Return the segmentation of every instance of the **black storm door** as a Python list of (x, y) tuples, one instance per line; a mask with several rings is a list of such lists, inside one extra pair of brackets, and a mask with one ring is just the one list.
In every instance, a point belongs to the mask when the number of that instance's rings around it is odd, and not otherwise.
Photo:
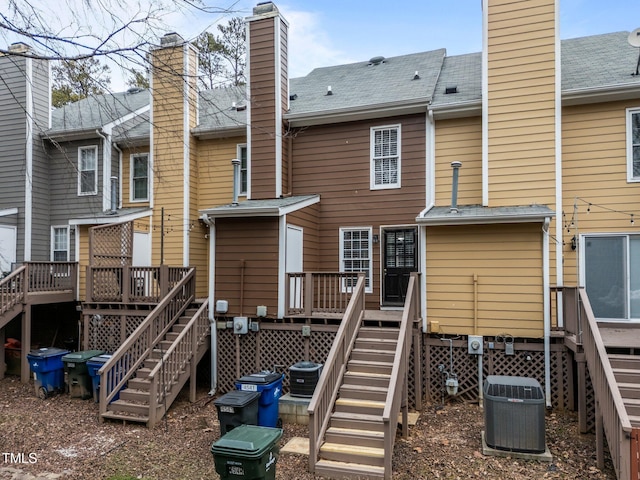
[(417, 271), (418, 260), (417, 255), (417, 228), (404, 228), (400, 229), (383, 229), (383, 306), (400, 306), (404, 304), (410, 274)]

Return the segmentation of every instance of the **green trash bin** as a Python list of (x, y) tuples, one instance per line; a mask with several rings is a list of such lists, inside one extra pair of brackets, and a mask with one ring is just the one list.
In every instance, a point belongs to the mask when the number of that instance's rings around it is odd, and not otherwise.
[(87, 351), (80, 351), (66, 354), (62, 358), (65, 374), (67, 378), (67, 384), (71, 397), (86, 399), (93, 397), (93, 391), (92, 380), (87, 365), (87, 361), (105, 352), (98, 350), (89, 350)]
[(211, 451), (214, 457), (216, 471), (222, 480), (235, 480), (239, 479), (248, 480), (275, 480), (276, 463), (279, 452), (278, 442), (282, 434), (282, 429), (243, 424), (236, 427), (212, 444)]

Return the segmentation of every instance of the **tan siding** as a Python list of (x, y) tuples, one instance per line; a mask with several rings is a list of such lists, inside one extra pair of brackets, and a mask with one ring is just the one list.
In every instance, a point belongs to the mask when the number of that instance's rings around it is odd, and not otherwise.
[(318, 255), (320, 242), (319, 233), (319, 205), (316, 204), (287, 215), (287, 223), (293, 225), (303, 228), (303, 262), (304, 271), (320, 271), (319, 257)]
[[(267, 305), (269, 316), (277, 315), (278, 261), (278, 218), (253, 218), (249, 219), (218, 220), (216, 224), (216, 299), (224, 299), (229, 301), (229, 315), (255, 315), (257, 305)], [(241, 260), (245, 260), (243, 308), (240, 304), (241, 276)]]
[(86, 301), (86, 294), (87, 268), (89, 265), (89, 226), (84, 225), (80, 225), (75, 228), (77, 229), (76, 233), (79, 237), (79, 250), (77, 253), (77, 257), (79, 273), (79, 297), (80, 301)]
[(533, 2), (490, 2), (488, 14), (488, 106), (489, 206), (542, 204), (553, 205), (555, 201), (555, 69), (554, 53), (555, 45), (555, 0), (537, 0)]
[(438, 323), (440, 333), (451, 334), (474, 334), (474, 273), (478, 279), (478, 301), (477, 334), (486, 335), (509, 334), (515, 337), (540, 337), (543, 332), (542, 251), (542, 233), (539, 225), (521, 225), (441, 227), (427, 228), (427, 315), (429, 322)]
[(460, 161), (463, 165), (459, 172), (458, 205), (476, 205), (482, 203), (482, 142), (481, 117), (466, 118), (436, 121), (435, 155), (436, 161), (436, 193), (435, 197), (436, 205), (441, 206), (449, 205), (451, 201), (452, 177), (451, 161)]
[[(565, 261), (564, 266), (565, 284), (574, 286), (577, 282), (577, 274), (576, 267), (578, 252), (570, 249), (571, 239), (574, 235), (601, 232), (637, 233), (640, 217), (638, 213), (638, 197), (640, 186), (636, 183), (627, 183), (626, 136), (626, 108), (636, 108), (640, 106), (640, 101), (622, 102), (568, 107), (563, 109), (563, 209), (565, 213), (563, 236)], [(629, 213), (635, 213), (635, 226), (631, 225)], [(593, 203), (588, 214), (588, 203)], [(574, 216), (574, 203), (578, 208)]]
[(246, 136), (219, 139), (205, 140), (198, 142), (198, 177), (197, 181), (199, 194), (198, 201), (198, 209), (204, 209), (230, 203), (233, 198), (233, 168), (230, 160), (237, 158), (237, 144), (246, 144)]
[[(373, 227), (372, 235), (380, 235), (380, 226), (413, 225), (417, 215), (425, 206), (425, 120), (423, 115), (409, 116), (332, 125), (309, 127), (298, 132), (293, 143), (293, 175), (295, 195), (316, 193), (321, 195), (320, 215), (321, 215), (319, 258), (320, 269), (324, 271), (339, 271), (339, 227)], [(370, 190), (370, 127), (401, 124), (401, 155), (402, 172), (400, 189)], [(367, 295), (368, 308), (378, 308), (380, 301), (380, 244), (373, 244), (373, 294)]]

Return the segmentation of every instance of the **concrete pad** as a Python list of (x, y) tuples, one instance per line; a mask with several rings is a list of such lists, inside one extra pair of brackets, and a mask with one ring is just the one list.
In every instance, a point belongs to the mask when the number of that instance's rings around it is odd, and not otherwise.
[(545, 452), (537, 454), (536, 453), (518, 452), (495, 449), (488, 446), (485, 440), (485, 432), (481, 431), (482, 443), (482, 451), (483, 455), (515, 458), (527, 460), (534, 460), (542, 462), (552, 462), (553, 458), (547, 446), (545, 444)]
[(292, 437), (287, 443), (287, 444), (280, 449), (280, 453), (288, 453), (299, 454), (308, 456), (309, 452), (309, 439), (300, 437)]

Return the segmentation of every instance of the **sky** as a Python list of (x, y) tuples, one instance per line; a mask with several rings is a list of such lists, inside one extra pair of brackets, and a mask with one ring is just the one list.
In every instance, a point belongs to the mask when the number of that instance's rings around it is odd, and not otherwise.
[[(314, 68), (363, 61), (379, 55), (388, 57), (442, 48), (450, 55), (478, 52), (482, 50), (482, 0), (367, 0), (274, 0), (289, 25), (289, 71), (291, 77), (304, 76)], [(619, 31), (630, 31), (640, 27), (640, 0), (558, 0), (560, 7), (560, 35), (562, 39)], [(231, 16), (250, 17), (253, 8), (260, 0), (200, 0), (203, 6), (230, 9), (229, 14), (209, 13), (186, 6), (199, 0), (109, 0), (123, 5), (127, 14), (145, 10), (145, 4), (158, 5), (162, 3), (174, 10), (161, 15), (162, 25), (151, 30), (159, 37), (168, 30), (178, 32), (186, 39), (192, 39), (205, 30), (215, 32), (217, 23), (226, 23)], [(31, 4), (46, 10), (45, 19), (55, 19), (67, 32), (71, 30), (73, 22), (65, 17), (63, 12), (87, 10), (87, 6), (105, 4), (108, 0), (32, 0)], [(101, 25), (109, 25), (108, 19), (97, 21), (94, 12), (86, 12), (85, 16), (79, 15), (74, 21), (89, 23), (86, 28), (99, 38)], [(125, 90), (123, 74), (112, 68), (112, 91)], [(0, 11), (5, 11), (10, 0), (0, 0)], [(0, 41), (11, 42), (11, 38), (2, 35), (0, 30)]]

